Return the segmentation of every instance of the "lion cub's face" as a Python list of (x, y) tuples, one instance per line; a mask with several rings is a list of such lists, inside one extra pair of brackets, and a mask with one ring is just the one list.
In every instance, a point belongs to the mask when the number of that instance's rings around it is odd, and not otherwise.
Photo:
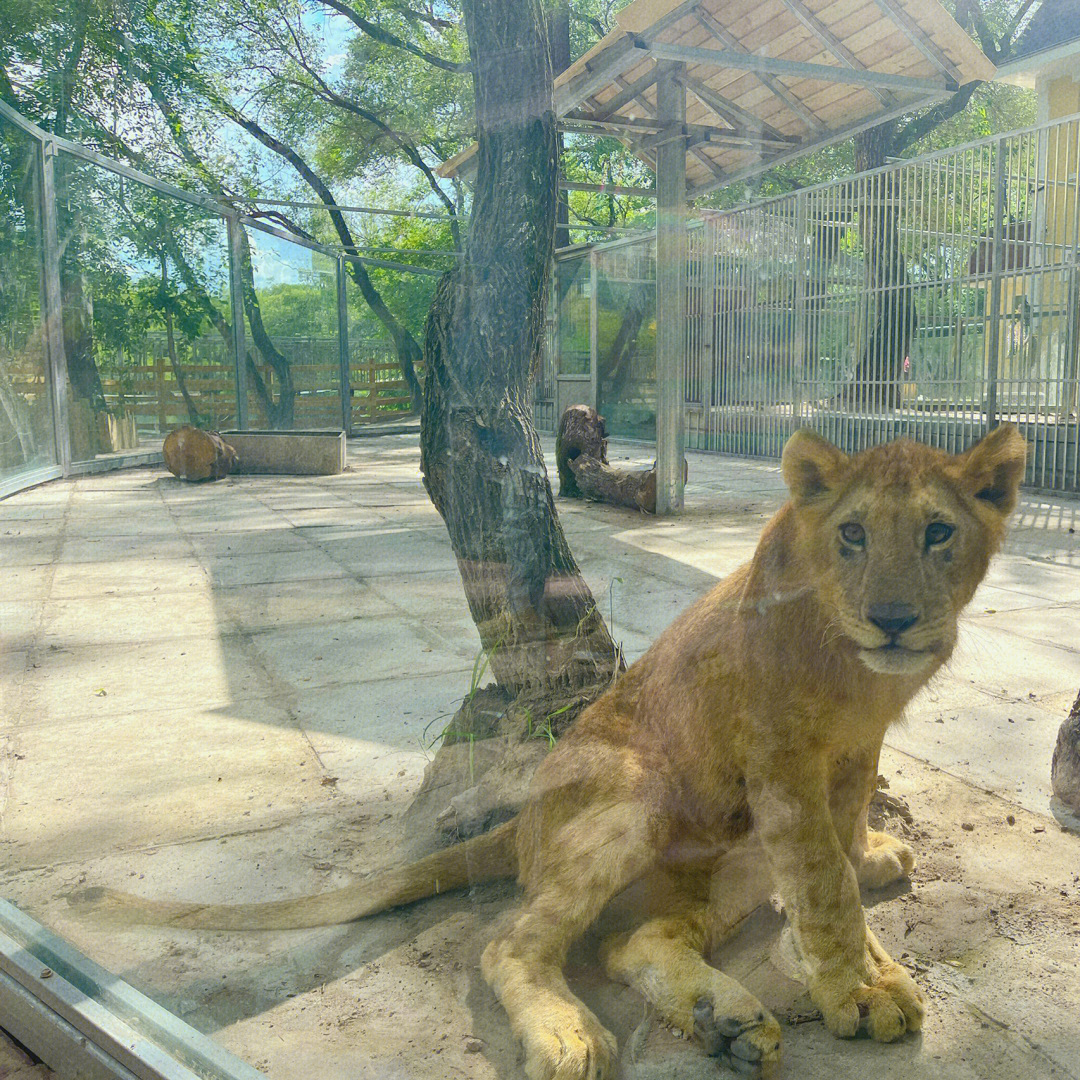
[(809, 542), (817, 592), (836, 629), (853, 642), (864, 665), (881, 674), (915, 675), (948, 659), (956, 640), (958, 614), (971, 598), (1003, 536), (1005, 523), (1015, 504), (1025, 460), (1025, 442), (1014, 427), (999, 427), (965, 454), (954, 456), (917, 443), (902, 440), (849, 457), (810, 431), (797, 431), (784, 449), (783, 470), (803, 535)]

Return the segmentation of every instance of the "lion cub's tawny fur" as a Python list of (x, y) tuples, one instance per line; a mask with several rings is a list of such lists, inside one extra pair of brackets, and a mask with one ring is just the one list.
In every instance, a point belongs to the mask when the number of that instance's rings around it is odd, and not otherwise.
[(831, 1032), (850, 1037), (863, 1025), (876, 1040), (891, 1041), (921, 1025), (925, 1001), (907, 972), (886, 954), (864, 923), (858, 883), (878, 887), (909, 873), (915, 859), (906, 844), (865, 828), (883, 733), (954, 649), (959, 612), (971, 598), (1002, 538), (1024, 468), (1025, 444), (1014, 428), (1001, 427), (959, 457), (903, 440), (849, 457), (816, 435), (798, 431), (785, 448), (782, 469), (792, 497), (766, 527), (753, 559), (686, 611), (603, 697), (586, 710), (538, 769), (529, 802), (518, 818), (488, 835), (323, 897), (236, 908), (147, 903), (111, 895), (135, 915), (186, 926), (296, 926), (347, 920), (472, 881), (517, 872), (526, 896), (482, 954), (482, 968), (525, 1048), (525, 1071), (532, 1080), (597, 1080), (616, 1076), (616, 1041), (568, 988), (561, 971), (567, 949), (616, 893), (645, 875), (655, 883), (639, 928), (604, 942), (601, 955), (608, 974), (639, 988), (669, 1024), (747, 1069), (771, 1073), (780, 1059), (780, 1027), (751, 994), (703, 959), (745, 912), (775, 889), (782, 895), (809, 990)]

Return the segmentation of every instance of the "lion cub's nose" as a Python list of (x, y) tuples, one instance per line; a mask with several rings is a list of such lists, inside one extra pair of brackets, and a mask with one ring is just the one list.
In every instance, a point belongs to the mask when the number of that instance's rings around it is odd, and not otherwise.
[(901, 634), (918, 620), (918, 614), (910, 605), (900, 602), (870, 604), (868, 611), (868, 620), (888, 634), (894, 636)]

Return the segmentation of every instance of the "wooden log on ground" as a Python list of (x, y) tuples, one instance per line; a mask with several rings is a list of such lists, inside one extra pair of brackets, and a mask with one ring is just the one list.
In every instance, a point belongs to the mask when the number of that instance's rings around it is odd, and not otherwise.
[(570, 463), (583, 455), (607, 465), (606, 449), (607, 442), (604, 419), (594, 408), (581, 404), (567, 406), (560, 419), (556, 440), (556, 461), (560, 484), (560, 495), (567, 497), (581, 497), (583, 493), (578, 488), (575, 472), (571, 468)]
[(178, 478), (190, 481), (216, 480), (228, 475), (238, 460), (238, 455), (234, 448), (223, 440), (219, 433), (185, 425), (170, 432), (163, 443), (163, 454), (166, 466)]
[(629, 471), (615, 468), (606, 462), (582, 455), (570, 461), (569, 466), (575, 477), (577, 489), (582, 497), (619, 506), (626, 506), (655, 514), (656, 500), (656, 466), (650, 469)]
[(1067, 718), (1061, 725), (1051, 764), (1051, 781), (1054, 794), (1074, 815), (1080, 816), (1080, 695), (1078, 695)]
[[(560, 480), (560, 496), (579, 497), (656, 513), (656, 465), (647, 470), (625, 470), (612, 467), (607, 459), (607, 441), (604, 419), (594, 408), (580, 404), (568, 406), (561, 417), (556, 440), (556, 462)], [(687, 476), (687, 468), (684, 460), (684, 483)]]

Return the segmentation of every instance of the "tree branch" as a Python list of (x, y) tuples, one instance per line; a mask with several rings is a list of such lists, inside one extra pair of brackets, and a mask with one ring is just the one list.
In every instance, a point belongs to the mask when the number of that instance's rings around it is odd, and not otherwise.
[(351, 7), (340, 0), (319, 0), (319, 2), (350, 19), (360, 30), (379, 43), (407, 51), (434, 66), (444, 70), (456, 73), (469, 73), (472, 67), (467, 63), (451, 61), (427, 52), (414, 44), (404, 40), (365, 19)]
[(893, 155), (897, 155), (921, 139), (940, 124), (963, 111), (981, 82), (976, 81), (966, 84), (949, 98), (909, 121), (893, 133), (889, 152)]

